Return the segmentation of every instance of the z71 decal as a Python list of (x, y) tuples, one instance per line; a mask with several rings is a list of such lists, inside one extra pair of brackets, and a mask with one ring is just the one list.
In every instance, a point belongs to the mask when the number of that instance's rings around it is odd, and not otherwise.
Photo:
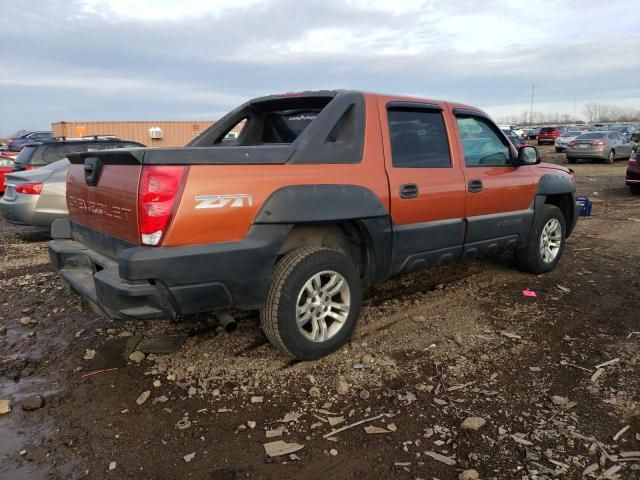
[(195, 199), (198, 203), (195, 208), (198, 209), (206, 209), (235, 208), (240, 208), (246, 206), (252, 206), (252, 195), (248, 194), (231, 194), (227, 195), (199, 195), (195, 196)]

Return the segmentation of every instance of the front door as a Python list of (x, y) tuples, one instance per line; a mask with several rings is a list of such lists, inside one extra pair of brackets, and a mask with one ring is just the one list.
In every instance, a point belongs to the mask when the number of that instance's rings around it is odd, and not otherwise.
[(464, 257), (470, 257), (497, 252), (501, 250), (513, 248), (523, 243), (528, 235), (533, 220), (534, 180), (530, 167), (526, 166), (515, 167), (512, 160), (516, 158), (515, 149), (492, 121), (478, 113), (454, 110), (463, 156), (463, 167), (467, 194), (466, 209), (467, 231), (465, 241)]
[(464, 175), (458, 162), (452, 154), (453, 145), (449, 140), (449, 132), (455, 128), (449, 117), (444, 117), (442, 105), (399, 102), (380, 103), (380, 116), (383, 122), (383, 142), (385, 153), (385, 162), (390, 188), (391, 214), (394, 222), (393, 251), (391, 274), (416, 270), (454, 260), (461, 256), (464, 241), (465, 191)]

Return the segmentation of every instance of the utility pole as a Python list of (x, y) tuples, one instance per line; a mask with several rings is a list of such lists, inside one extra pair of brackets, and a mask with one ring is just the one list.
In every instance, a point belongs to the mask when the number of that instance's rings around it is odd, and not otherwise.
[(532, 115), (534, 96), (534, 91), (535, 85), (536, 84), (532, 83), (531, 100), (530, 104), (529, 121), (529, 127), (533, 126), (532, 125)]

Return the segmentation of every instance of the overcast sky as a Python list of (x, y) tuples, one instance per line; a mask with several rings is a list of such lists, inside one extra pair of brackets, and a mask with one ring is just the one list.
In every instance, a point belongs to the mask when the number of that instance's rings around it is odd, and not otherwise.
[(45, 129), (54, 121), (117, 120), (216, 119), (232, 107), (254, 96), (307, 89), (354, 88), (465, 102), (484, 108), (495, 118), (528, 110), (532, 83), (536, 83), (534, 111), (582, 114), (584, 102), (604, 102), (640, 109), (640, 8), (637, 0), (541, 0), (373, 0), (40, 0), (36, 1), (0, 0), (0, 61), (0, 134), (9, 134), (20, 128)]

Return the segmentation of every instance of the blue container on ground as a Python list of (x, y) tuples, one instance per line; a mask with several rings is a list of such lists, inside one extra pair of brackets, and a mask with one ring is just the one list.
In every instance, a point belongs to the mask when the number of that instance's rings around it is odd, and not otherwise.
[(581, 204), (581, 209), (579, 215), (582, 216), (586, 217), (587, 216), (591, 216), (592, 212), (592, 202), (585, 196), (578, 196), (577, 198), (576, 196), (576, 201), (580, 206)]

